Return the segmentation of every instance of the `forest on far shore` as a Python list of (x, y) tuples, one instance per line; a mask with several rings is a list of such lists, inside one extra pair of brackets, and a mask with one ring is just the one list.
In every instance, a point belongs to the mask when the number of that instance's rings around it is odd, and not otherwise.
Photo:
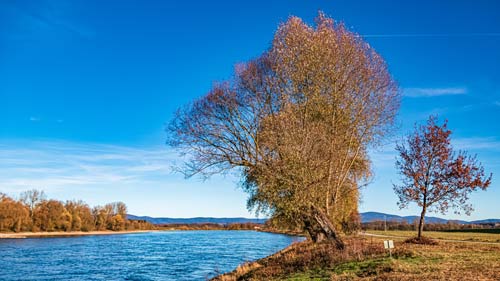
[(69, 200), (65, 202), (52, 199), (47, 199), (43, 191), (35, 190), (30, 190), (21, 193), (20, 198), (17, 200), (6, 195), (0, 192), (0, 232), (45, 232), (62, 231), (66, 232), (73, 231), (103, 231), (142, 230), (153, 229), (156, 227), (149, 222), (138, 220), (127, 220), (127, 206), (122, 202), (115, 202), (100, 206), (91, 207), (81, 200)]

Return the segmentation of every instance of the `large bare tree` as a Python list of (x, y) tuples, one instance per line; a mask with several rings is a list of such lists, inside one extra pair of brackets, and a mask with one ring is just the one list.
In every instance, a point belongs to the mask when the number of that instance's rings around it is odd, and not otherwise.
[(236, 168), (243, 173), (244, 187), (250, 194), (249, 206), (284, 218), (290, 222), (301, 223), (315, 241), (324, 236), (336, 242), (339, 248), (344, 247), (334, 222), (339, 213), (341, 202), (356, 201), (359, 182), (370, 175), (370, 164), (367, 154), (367, 148), (381, 140), (391, 128), (399, 105), (399, 92), (382, 59), (362, 38), (320, 13), (316, 21), (316, 28), (309, 26), (296, 17), (292, 17), (277, 29), (271, 48), (257, 59), (237, 66), (233, 79), (216, 85), (207, 95), (179, 110), (168, 128), (170, 134), (169, 143), (190, 156), (182, 170), (189, 176), (197, 174), (208, 175)]
[(464, 151), (454, 152), (450, 142), (451, 131), (447, 127), (447, 120), (440, 126), (435, 116), (430, 116), (426, 125), (416, 127), (414, 133), (409, 135), (403, 143), (398, 144), (396, 148), (399, 153), (399, 157), (396, 163), (397, 168), (402, 177), (402, 183), (393, 187), (399, 198), (399, 204), (401, 208), (407, 207), (409, 203), (414, 202), (422, 208), (418, 230), (418, 239), (421, 239), (426, 212), (436, 210), (444, 214), (450, 207), (457, 213), (462, 210), (469, 215), (473, 208), (468, 202), (469, 194), (478, 189), (484, 190), (491, 184), (492, 175), (485, 176), (484, 169), (474, 156), (470, 156)]
[(30, 219), (33, 220), (34, 212), (36, 205), (46, 200), (46, 196), (43, 190), (32, 189), (21, 193), (20, 198), (21, 202), (28, 206)]

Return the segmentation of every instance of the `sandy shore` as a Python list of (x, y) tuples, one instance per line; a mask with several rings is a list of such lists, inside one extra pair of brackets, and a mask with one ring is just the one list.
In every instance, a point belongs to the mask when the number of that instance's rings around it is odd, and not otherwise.
[(25, 238), (32, 238), (55, 237), (64, 237), (79, 236), (102, 235), (112, 235), (132, 233), (141, 233), (159, 231), (157, 230), (132, 230), (128, 231), (96, 231), (82, 232), (78, 231), (72, 232), (31, 232), (9, 233), (0, 233), (0, 239)]

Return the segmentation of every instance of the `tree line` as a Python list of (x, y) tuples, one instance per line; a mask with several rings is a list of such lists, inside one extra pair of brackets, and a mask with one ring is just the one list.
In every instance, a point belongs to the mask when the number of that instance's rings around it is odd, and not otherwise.
[(262, 224), (247, 222), (249, 223), (231, 223), (227, 224), (213, 223), (204, 223), (182, 224), (158, 224), (155, 226), (159, 229), (172, 230), (249, 230), (262, 229), (263, 225)]
[[(361, 229), (366, 230), (397, 230), (414, 231), (418, 231), (420, 219), (416, 219), (410, 223), (406, 221), (380, 221), (366, 222), (361, 224)], [(463, 224), (451, 221), (444, 223), (426, 223), (423, 230), (430, 231), (444, 231), (463, 230), (476, 229), (474, 230), (483, 229), (495, 229), (495, 223), (486, 223), (476, 224), (478, 223)]]
[(14, 232), (29, 231), (33, 232), (74, 231), (100, 231), (109, 230), (113, 231), (147, 229), (151, 229), (155, 226), (147, 222), (127, 219), (127, 206), (122, 202), (115, 202), (100, 206), (91, 207), (81, 200), (69, 200), (65, 202), (52, 199), (47, 199), (45, 193), (35, 189), (22, 192), (18, 200), (14, 199), (0, 192), (0, 232)]

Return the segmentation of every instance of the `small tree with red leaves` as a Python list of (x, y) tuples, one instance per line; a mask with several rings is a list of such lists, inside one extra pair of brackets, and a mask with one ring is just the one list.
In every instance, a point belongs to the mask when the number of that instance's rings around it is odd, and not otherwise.
[(406, 208), (410, 202), (416, 202), (422, 209), (418, 229), (417, 239), (421, 239), (426, 211), (438, 211), (445, 214), (449, 208), (454, 209), (458, 215), (463, 210), (468, 216), (473, 209), (471, 205), (467, 203), (470, 193), (478, 189), (485, 190), (491, 183), (492, 174), (485, 176), (484, 169), (481, 164), (476, 160), (476, 156), (470, 156), (464, 151), (454, 152), (450, 142), (451, 131), (447, 127), (447, 120), (440, 126), (437, 122), (437, 117), (431, 116), (428, 120), (426, 125), (416, 126), (414, 133), (408, 136), (401, 144), (397, 144), (396, 149), (400, 154), (396, 162), (396, 167), (402, 176), (402, 181), (400, 185), (394, 185), (394, 190), (399, 198), (398, 204), (400, 208)]

